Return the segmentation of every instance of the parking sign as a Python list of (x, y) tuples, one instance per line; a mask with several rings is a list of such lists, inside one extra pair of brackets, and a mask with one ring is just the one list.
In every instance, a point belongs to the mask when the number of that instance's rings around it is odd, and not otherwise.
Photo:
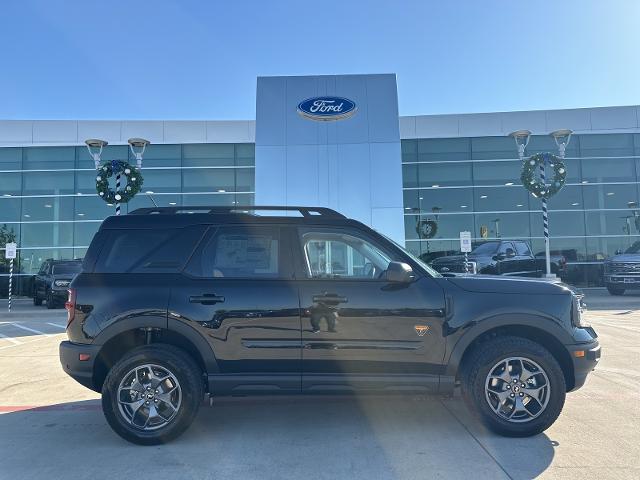
[(7, 243), (5, 247), (5, 258), (8, 259), (15, 259), (17, 254), (17, 244), (15, 243)]
[(460, 248), (461, 252), (466, 253), (471, 252), (472, 248), (471, 247), (471, 233), (468, 231), (463, 231), (465, 232), (460, 232)]

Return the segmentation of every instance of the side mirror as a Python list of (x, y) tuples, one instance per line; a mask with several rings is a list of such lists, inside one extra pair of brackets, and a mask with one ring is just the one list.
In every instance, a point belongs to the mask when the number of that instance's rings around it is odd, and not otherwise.
[(390, 262), (386, 271), (385, 277), (387, 281), (391, 282), (402, 283), (408, 283), (412, 281), (415, 277), (412, 269), (408, 264), (401, 262), (397, 262), (393, 261)]
[(506, 257), (508, 258), (512, 258), (516, 256), (514, 249), (508, 248), (506, 250)]
[(622, 250), (621, 249), (617, 249), (615, 252), (615, 255), (619, 255), (622, 254)]

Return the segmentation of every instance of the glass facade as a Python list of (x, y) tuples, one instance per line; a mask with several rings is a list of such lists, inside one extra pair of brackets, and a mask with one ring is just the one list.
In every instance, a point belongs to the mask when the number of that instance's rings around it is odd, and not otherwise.
[[(541, 206), (540, 201), (527, 192), (520, 183), (521, 166), (513, 139), (508, 137), (475, 137), (402, 140), (403, 182), (406, 246), (427, 261), (459, 251), (459, 231), (470, 231), (474, 241), (499, 238), (525, 240), (531, 243), (534, 254), (544, 254)], [(640, 207), (638, 189), (640, 176), (640, 134), (591, 134), (573, 136), (566, 151), (567, 183), (560, 192), (548, 201), (551, 254), (563, 255), (568, 263), (567, 281), (577, 285), (600, 285), (602, 281), (602, 260), (640, 240)], [(557, 154), (557, 148), (551, 136), (532, 136), (526, 154), (549, 151)], [(417, 229), (419, 220), (435, 222), (437, 228)]]
[[(84, 146), (54, 146), (47, 147), (0, 148), (0, 243), (10, 234), (14, 234), (20, 250), (13, 270), (19, 275), (17, 293), (24, 293), (28, 287), (25, 281), (38, 271), (41, 263), (48, 258), (59, 259), (82, 258), (94, 234), (105, 217), (114, 214), (114, 207), (107, 204), (96, 195), (94, 162)], [(144, 184), (140, 193), (127, 204), (122, 205), (123, 213), (142, 207), (154, 207), (151, 196), (158, 206), (239, 205), (252, 205), (254, 201), (255, 161), (255, 148), (252, 144), (215, 144), (151, 145), (146, 148), (143, 164)], [(102, 160), (124, 159), (136, 165), (127, 145), (106, 146), (102, 155)], [(0, 263), (0, 276), (7, 277), (9, 264), (2, 259)], [(6, 278), (0, 284), (0, 297), (6, 296)]]

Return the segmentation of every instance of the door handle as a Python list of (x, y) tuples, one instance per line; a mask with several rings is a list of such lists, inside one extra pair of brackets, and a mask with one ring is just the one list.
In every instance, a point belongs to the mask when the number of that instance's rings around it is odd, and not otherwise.
[(335, 304), (342, 303), (347, 303), (348, 301), (347, 297), (331, 293), (325, 293), (320, 295), (313, 295), (312, 299), (314, 303), (331, 303)]
[(217, 303), (221, 303), (225, 301), (225, 296), (220, 296), (213, 294), (204, 294), (199, 296), (190, 296), (189, 299), (190, 303), (200, 303), (206, 305), (213, 305)]

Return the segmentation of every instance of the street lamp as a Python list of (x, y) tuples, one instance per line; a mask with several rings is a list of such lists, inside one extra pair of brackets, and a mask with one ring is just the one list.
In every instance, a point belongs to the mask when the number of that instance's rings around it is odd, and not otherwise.
[(99, 168), (101, 156), (104, 147), (108, 145), (107, 141), (99, 139), (88, 139), (84, 141), (87, 146), (87, 149), (94, 161), (96, 171)]
[(531, 132), (528, 130), (517, 130), (509, 134), (515, 141), (517, 147), (520, 160), (523, 160), (525, 150), (530, 140)]
[(146, 146), (150, 144), (148, 140), (141, 138), (132, 138), (128, 139), (129, 146), (132, 153), (136, 159), (137, 168), (140, 169), (142, 168), (142, 161)]
[(554, 139), (559, 151), (559, 157), (564, 160), (566, 147), (568, 146), (572, 134), (572, 130), (566, 129), (559, 129), (549, 134), (554, 138)]

